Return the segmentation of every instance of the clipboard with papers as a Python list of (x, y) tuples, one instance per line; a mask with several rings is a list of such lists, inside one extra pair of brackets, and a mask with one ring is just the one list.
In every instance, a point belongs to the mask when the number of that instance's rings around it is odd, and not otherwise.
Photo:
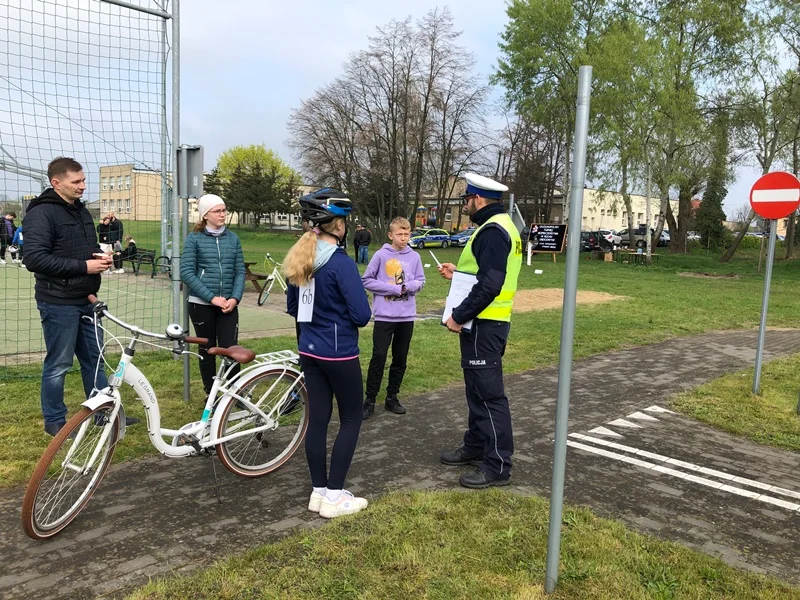
[[(442, 324), (444, 324), (452, 314), (453, 310), (461, 304), (467, 297), (477, 282), (476, 275), (456, 270), (453, 273), (449, 292), (446, 299), (445, 306), (442, 317)], [(462, 325), (462, 330), (471, 331), (473, 321), (471, 320)]]

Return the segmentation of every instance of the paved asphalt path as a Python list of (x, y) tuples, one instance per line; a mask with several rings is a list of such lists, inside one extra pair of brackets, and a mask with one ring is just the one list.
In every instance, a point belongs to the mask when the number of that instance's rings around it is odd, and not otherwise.
[[(734, 331), (675, 339), (650, 346), (597, 355), (575, 363), (574, 370), (565, 497), (569, 503), (589, 506), (600, 515), (617, 518), (634, 529), (683, 544), (722, 558), (732, 565), (799, 583), (800, 497), (800, 454), (768, 448), (722, 433), (671, 412), (663, 412), (671, 396), (716, 377), (754, 364), (756, 332)], [(113, 467), (79, 519), (52, 541), (36, 542), (26, 538), (19, 523), (22, 488), (0, 490), (0, 598), (82, 598), (123, 595), (157, 576), (191, 571), (232, 553), (273, 541), (301, 528), (319, 526), (323, 520), (306, 511), (309, 482), (302, 450), (282, 470), (263, 479), (241, 480), (217, 464), (222, 500), (219, 504), (214, 491), (211, 459), (146, 459)], [(458, 447), (467, 415), (462, 387), (456, 386), (427, 395), (405, 399), (409, 414), (399, 417), (380, 410), (365, 424), (348, 483), (351, 490), (371, 498), (398, 489), (455, 489), (461, 469), (442, 466), (438, 459), (439, 451)], [(516, 446), (512, 487), (518, 493), (549, 496), (558, 368), (549, 367), (507, 377), (507, 391), (511, 400)], [(800, 351), (800, 330), (772, 330), (767, 334), (766, 359)]]

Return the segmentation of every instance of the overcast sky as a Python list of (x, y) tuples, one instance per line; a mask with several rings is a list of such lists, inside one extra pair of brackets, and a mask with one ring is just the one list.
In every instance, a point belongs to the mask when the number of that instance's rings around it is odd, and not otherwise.
[[(368, 36), (393, 19), (418, 18), (439, 5), (433, 0), (407, 0), (403, 2), (377, 2), (373, 0), (352, 0), (342, 3), (319, 0), (298, 0), (286, 2), (265, 2), (258, 0), (194, 0), (182, 3), (182, 116), (182, 142), (204, 144), (207, 166), (212, 166), (220, 152), (233, 145), (263, 143), (278, 152), (285, 160), (293, 162), (288, 146), (286, 126), (290, 112), (317, 89), (340, 74), (342, 65), (350, 53), (366, 48)], [(505, 3), (498, 0), (453, 0), (449, 5), (457, 28), (463, 31), (462, 44), (476, 55), (480, 75), (487, 76), (493, 71), (499, 56), (498, 43), (506, 22)], [(731, 186), (725, 207), (728, 212), (747, 201), (750, 187), (758, 175), (756, 169), (743, 169), (737, 175), (737, 182)], [(500, 98), (503, 90), (495, 89), (494, 98)]]

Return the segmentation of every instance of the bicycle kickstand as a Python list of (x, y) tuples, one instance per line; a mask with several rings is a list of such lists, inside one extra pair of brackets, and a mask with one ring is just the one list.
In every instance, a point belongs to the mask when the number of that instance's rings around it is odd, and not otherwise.
[(214, 454), (210, 455), (215, 486), (215, 491), (219, 505), (222, 503), (220, 492), (219, 482), (216, 471), (216, 466), (214, 460)]

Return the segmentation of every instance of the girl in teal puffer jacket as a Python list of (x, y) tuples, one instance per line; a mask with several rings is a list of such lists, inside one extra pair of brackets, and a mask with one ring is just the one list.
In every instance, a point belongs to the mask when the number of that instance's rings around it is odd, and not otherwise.
[(242, 247), (238, 236), (225, 228), (226, 209), (224, 201), (219, 196), (207, 194), (199, 198), (197, 206), (201, 219), (196, 225), (192, 233), (187, 236), (181, 258), (181, 279), (189, 289), (189, 313), (197, 336), (209, 339), (208, 345), (200, 346), (200, 370), (206, 394), (210, 392), (216, 372), (215, 358), (207, 353), (211, 346), (230, 347), (238, 342), (238, 307), (244, 291), (245, 269)]

